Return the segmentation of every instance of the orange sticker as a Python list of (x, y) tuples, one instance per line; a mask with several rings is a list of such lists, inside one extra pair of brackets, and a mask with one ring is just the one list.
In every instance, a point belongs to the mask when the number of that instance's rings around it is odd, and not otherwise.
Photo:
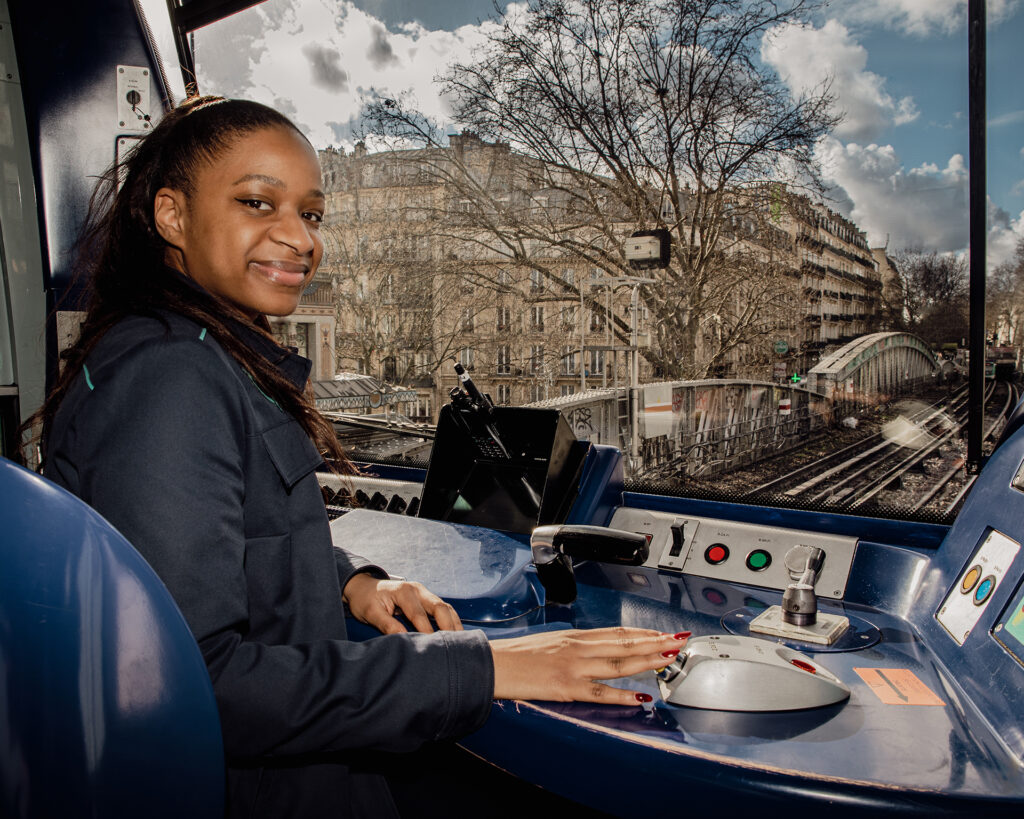
[(855, 671), (884, 704), (939, 706), (946, 705), (913, 672), (907, 669), (854, 668)]

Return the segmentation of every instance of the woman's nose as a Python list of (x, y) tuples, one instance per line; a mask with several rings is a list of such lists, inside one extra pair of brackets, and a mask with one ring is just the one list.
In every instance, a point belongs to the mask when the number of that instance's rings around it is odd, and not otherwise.
[(274, 224), (269, 234), (272, 240), (286, 245), (293, 249), (297, 254), (304, 256), (311, 254), (315, 248), (316, 242), (313, 235), (314, 228), (300, 214), (282, 212)]

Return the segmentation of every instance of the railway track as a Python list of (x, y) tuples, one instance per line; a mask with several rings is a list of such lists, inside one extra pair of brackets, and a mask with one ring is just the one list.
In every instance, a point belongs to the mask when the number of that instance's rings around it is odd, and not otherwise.
[[(817, 459), (748, 491), (743, 495), (750, 498), (767, 495), (801, 501), (819, 507), (837, 507), (854, 510), (881, 503), (917, 510), (931, 510), (945, 515), (955, 511), (970, 487), (962, 482), (964, 457), (961, 439), (967, 416), (967, 390), (960, 390), (948, 397), (886, 424), (882, 430), (823, 458)], [(1019, 397), (1018, 389), (1004, 382), (992, 382), (986, 391), (985, 402), (989, 407), (984, 434), (986, 440), (999, 430)]]

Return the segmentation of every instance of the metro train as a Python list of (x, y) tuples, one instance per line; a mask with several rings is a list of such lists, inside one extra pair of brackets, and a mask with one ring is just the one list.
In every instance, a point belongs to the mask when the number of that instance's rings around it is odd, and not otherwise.
[[(427, 465), (366, 464), (354, 487), (385, 502), (350, 511), (339, 508), (331, 526), (337, 543), (359, 539), (359, 551), (397, 575), (421, 581), (452, 603), (467, 626), (497, 637), (573, 627), (625, 625), (694, 633), (684, 653), (659, 672), (620, 681), (654, 698), (645, 708), (542, 702), (496, 702), (483, 729), (410, 765), (399, 785), (422, 815), (659, 815), (676, 812), (779, 817), (819, 810), (833, 816), (1022, 816), (1024, 805), (1024, 410), (1013, 414), (955, 519), (938, 522), (665, 493), (626, 480), (621, 450), (577, 440), (557, 410), (486, 406), (467, 393), (442, 412)], [(172, 598), (140, 555), (94, 511), (41, 477), (13, 463), (19, 424), (41, 404), (67, 330), (64, 306), (77, 293), (68, 262), (95, 177), (195, 79), (193, 32), (259, 0), (169, 0), (163, 3), (0, 0), (0, 119), (2, 274), (0, 296), (0, 709), (0, 816), (218, 816), (224, 805), (223, 751), (216, 705), (198, 648)], [(369, 629), (352, 623), (353, 639), (371, 639)]]

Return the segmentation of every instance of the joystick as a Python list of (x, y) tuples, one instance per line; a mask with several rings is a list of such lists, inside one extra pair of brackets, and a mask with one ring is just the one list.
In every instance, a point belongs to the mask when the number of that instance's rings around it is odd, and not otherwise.
[(818, 547), (798, 545), (788, 551), (784, 561), (792, 579), (784, 593), (781, 606), (772, 606), (753, 619), (750, 624), (750, 632), (777, 636), (787, 639), (824, 645), (832, 645), (849, 628), (849, 619), (841, 615), (819, 614), (815, 586), (826, 559), (826, 552)]
[(814, 589), (817, 579), (825, 560), (825, 553), (821, 548), (811, 547), (805, 553), (804, 566), (799, 578), (789, 584), (784, 594), (782, 604), (782, 619), (789, 624), (799, 626), (813, 626), (817, 620), (817, 600)]

